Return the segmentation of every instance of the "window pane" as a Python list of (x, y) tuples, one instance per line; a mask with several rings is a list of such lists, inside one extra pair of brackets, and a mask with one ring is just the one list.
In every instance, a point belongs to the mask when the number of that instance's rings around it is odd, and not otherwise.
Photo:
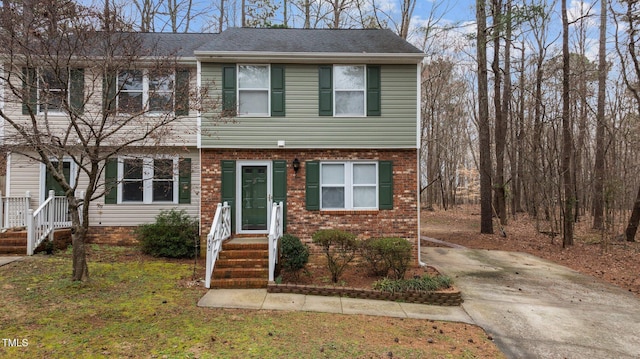
[(173, 98), (172, 93), (163, 93), (165, 94), (158, 93), (150, 94), (149, 103), (149, 110), (153, 112), (165, 112), (173, 110)]
[(149, 73), (149, 91), (168, 92), (172, 92), (174, 85), (174, 74), (158, 73)]
[(123, 181), (122, 186), (123, 193), (122, 194), (122, 202), (143, 202), (143, 185), (141, 180), (139, 181)]
[(137, 179), (142, 180), (143, 172), (143, 163), (142, 159), (125, 159), (123, 162), (123, 178), (128, 179)]
[(353, 204), (354, 208), (376, 208), (376, 187), (363, 186), (359, 187), (353, 187)]
[(322, 187), (322, 208), (345, 208), (344, 192), (344, 188), (340, 187)]
[(122, 91), (142, 91), (143, 87), (143, 82), (142, 77), (143, 79), (142, 71), (138, 70), (130, 70), (128, 71), (123, 71), (119, 73), (118, 79), (118, 83)]
[(173, 181), (154, 181), (153, 186), (153, 202), (160, 201), (173, 201)]
[(335, 95), (336, 109), (336, 115), (364, 115), (364, 91), (336, 91)]
[(58, 74), (51, 70), (43, 70), (41, 73), (41, 77), (38, 82), (39, 92), (39, 97), (40, 111), (52, 110), (57, 111), (61, 111), (63, 107), (63, 102), (66, 95), (66, 86), (68, 79), (66, 71)]
[(363, 66), (335, 66), (334, 69), (335, 89), (360, 89), (364, 90), (365, 84), (365, 72)]
[(262, 66), (240, 65), (238, 73), (238, 86), (240, 89), (245, 88), (258, 88), (267, 89), (269, 86), (269, 72), (267, 66)]
[(322, 185), (333, 185), (338, 184), (342, 185), (345, 183), (344, 174), (344, 164), (322, 164), (322, 176), (321, 181)]
[(173, 179), (174, 174), (173, 163), (173, 159), (156, 159), (154, 162), (154, 179)]
[(138, 112), (142, 110), (142, 93), (131, 92), (133, 93), (120, 93), (119, 97), (118, 106), (121, 112), (129, 113), (133, 113)]
[(240, 97), (239, 100), (239, 114), (268, 114), (268, 91), (250, 91), (244, 90), (239, 92)]
[(375, 164), (353, 164), (353, 184), (368, 184), (375, 185), (377, 176), (376, 173), (376, 168)]

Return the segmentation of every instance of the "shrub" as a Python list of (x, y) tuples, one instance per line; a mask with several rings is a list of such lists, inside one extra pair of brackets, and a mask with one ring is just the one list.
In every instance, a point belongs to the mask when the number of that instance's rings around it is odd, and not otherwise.
[(354, 234), (339, 230), (333, 229), (319, 230), (312, 235), (312, 242), (320, 246), (327, 258), (328, 264), (328, 268), (332, 276), (333, 283), (337, 283), (341, 275), (346, 267), (354, 258), (358, 248), (358, 243)]
[(285, 234), (281, 239), (281, 266), (284, 270), (293, 274), (297, 277), (297, 273), (304, 268), (308, 261), (309, 257), (309, 250), (307, 245), (303, 244), (299, 238), (290, 234)]
[(425, 275), (424, 276), (410, 279), (391, 279), (385, 278), (373, 283), (373, 289), (392, 293), (413, 291), (422, 292), (427, 292), (449, 288), (453, 282), (450, 277), (440, 275), (432, 277), (433, 276)]
[(403, 278), (410, 264), (411, 258), (411, 243), (405, 239), (392, 237), (390, 238), (374, 238), (364, 241), (361, 247), (361, 252), (363, 257), (367, 262), (372, 272), (376, 275), (387, 275), (388, 271), (392, 269), (394, 278), (399, 279)]
[(190, 217), (185, 210), (163, 210), (155, 217), (155, 223), (147, 224), (139, 226), (135, 231), (137, 239), (141, 244), (142, 252), (157, 257), (184, 258), (193, 258), (197, 253), (197, 246), (199, 242), (198, 230), (199, 226), (197, 220)]

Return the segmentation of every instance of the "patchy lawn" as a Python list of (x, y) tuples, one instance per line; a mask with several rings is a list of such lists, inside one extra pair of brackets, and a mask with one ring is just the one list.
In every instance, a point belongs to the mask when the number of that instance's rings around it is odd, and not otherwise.
[(53, 256), (38, 255), (0, 267), (0, 323), (0, 357), (23, 358), (88, 357), (225, 358), (441, 358), (500, 358), (504, 357), (480, 328), (465, 324), (381, 317), (339, 315), (320, 313), (240, 310), (198, 308), (195, 303), (206, 291), (199, 280), (203, 275), (204, 260), (198, 260), (195, 272), (193, 259), (181, 261), (156, 259), (141, 254), (135, 247), (92, 246), (89, 255), (90, 283), (77, 283), (70, 281), (71, 265), (70, 252), (60, 252)]

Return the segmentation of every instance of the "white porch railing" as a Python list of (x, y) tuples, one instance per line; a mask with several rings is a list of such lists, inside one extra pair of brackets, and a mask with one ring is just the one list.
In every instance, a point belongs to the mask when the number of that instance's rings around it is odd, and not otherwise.
[(222, 242), (231, 236), (231, 208), (227, 202), (224, 202), (224, 204), (218, 203), (211, 229), (207, 237), (206, 271), (205, 282), (205, 287), (210, 288), (212, 273), (219, 253), (222, 247)]
[(24, 196), (2, 196), (0, 192), (0, 197), (2, 202), (0, 206), (0, 214), (1, 228), (5, 228), (26, 227), (29, 220), (29, 214), (31, 194), (28, 190)]
[(69, 217), (68, 202), (65, 196), (55, 196), (55, 191), (49, 191), (47, 199), (34, 211), (29, 208), (29, 219), (27, 223), (27, 255), (32, 255), (37, 247), (46, 239), (53, 241), (54, 231), (58, 228), (66, 228), (71, 226), (71, 222)]
[(269, 281), (274, 281), (275, 270), (275, 266), (278, 260), (278, 243), (283, 234), (283, 201), (278, 203), (273, 203), (272, 207), (270, 229), (268, 238), (269, 264)]

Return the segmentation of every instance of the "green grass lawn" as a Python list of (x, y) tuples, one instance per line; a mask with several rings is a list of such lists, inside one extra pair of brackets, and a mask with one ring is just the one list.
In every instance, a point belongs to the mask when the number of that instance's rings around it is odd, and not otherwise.
[(156, 259), (140, 254), (136, 247), (92, 246), (89, 255), (90, 282), (84, 283), (71, 282), (71, 252), (59, 252), (52, 256), (38, 255), (0, 267), (0, 357), (15, 358), (143, 357), (170, 358), (380, 358), (476, 358), (501, 355), (483, 331), (473, 326), (453, 323), (439, 323), (437, 332), (432, 322), (420, 320), (298, 312), (263, 311), (198, 308), (195, 304), (206, 291), (200, 281), (205, 261), (199, 259), (194, 276), (194, 262)]

